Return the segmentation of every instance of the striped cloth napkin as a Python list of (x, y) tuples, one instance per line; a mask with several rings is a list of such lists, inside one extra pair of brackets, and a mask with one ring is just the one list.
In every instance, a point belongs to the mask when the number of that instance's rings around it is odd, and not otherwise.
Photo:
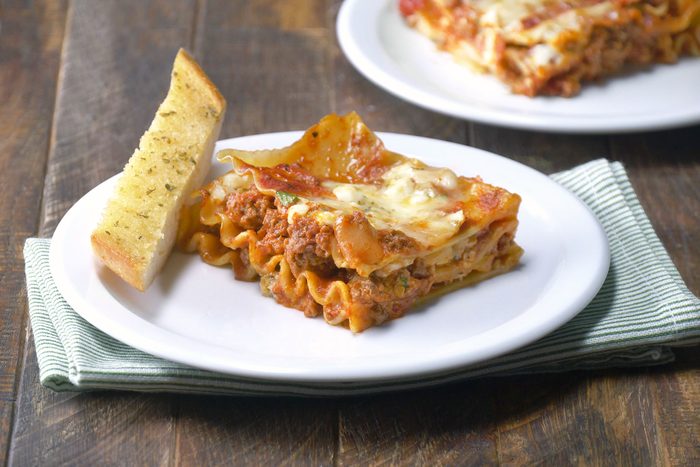
[(594, 212), (606, 231), (611, 247), (611, 268), (604, 285), (592, 303), (571, 321), (542, 339), (517, 351), (481, 364), (423, 378), (375, 382), (293, 383), (250, 379), (210, 372), (167, 361), (136, 350), (106, 335), (89, 324), (70, 308), (59, 293), (49, 273), (48, 260), (50, 239), (28, 239), (24, 248), (29, 308), (42, 385), (57, 391), (112, 389), (251, 395), (348, 395), (404, 389), (482, 376), (550, 372), (608, 367), (635, 366), (665, 363), (674, 360), (670, 347), (700, 343), (700, 301), (687, 289), (639, 204), (622, 165), (604, 160), (596, 160), (568, 171), (552, 175), (553, 179), (579, 196)]

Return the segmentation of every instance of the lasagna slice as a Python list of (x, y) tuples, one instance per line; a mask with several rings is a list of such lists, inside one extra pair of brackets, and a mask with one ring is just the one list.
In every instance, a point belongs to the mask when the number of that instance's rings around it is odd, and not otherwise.
[(409, 24), (435, 41), (441, 49), (451, 53), (458, 61), (467, 63), (477, 70), (496, 75), (516, 93), (529, 96), (542, 95), (573, 96), (579, 92), (582, 81), (597, 79), (619, 72), (627, 66), (639, 66), (655, 63), (673, 63), (682, 55), (700, 55), (700, 0), (399, 0), (399, 8)]
[(233, 170), (203, 187), (181, 218), (178, 246), (186, 252), (198, 252), (206, 263), (232, 266), (236, 279), (248, 281), (260, 280), (262, 292), (283, 305), (303, 311), (308, 316), (322, 315), (329, 324), (348, 326), (354, 333), (403, 315), (417, 301), (442, 290), (470, 284), (514, 268), (523, 252), (514, 241), (520, 197), (475, 178), (458, 176), (448, 169), (430, 167), (419, 161), (388, 151), (354, 112), (345, 116), (329, 115), (305, 132), (301, 139), (284, 149), (255, 151), (225, 150), (218, 154), (219, 160), (233, 163)]

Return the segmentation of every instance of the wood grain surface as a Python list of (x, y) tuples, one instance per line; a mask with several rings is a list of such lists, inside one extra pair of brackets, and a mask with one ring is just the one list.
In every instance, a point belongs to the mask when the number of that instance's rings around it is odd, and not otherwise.
[(121, 170), (166, 91), (171, 61), (180, 45), (190, 49), (230, 102), (221, 137), (305, 128), (327, 113), (357, 110), (373, 129), (421, 135), (468, 144), (504, 155), (550, 174), (602, 156), (625, 162), (642, 204), (692, 292), (700, 294), (700, 127), (632, 135), (602, 136), (560, 135), (506, 129), (461, 121), (429, 112), (394, 98), (367, 81), (348, 64), (337, 46), (334, 26), (339, 0), (206, 0), (0, 1), (0, 176), (4, 189), (0, 197), (0, 288), (0, 462), (12, 465), (272, 465), (459, 464), (700, 465), (700, 347), (678, 350), (678, 362), (662, 367), (484, 379), (395, 394), (338, 399), (247, 398), (101, 392), (86, 394), (56, 394), (39, 385), (36, 355), (27, 322), (21, 247), (26, 236), (50, 236), (65, 211), (93, 186)]
[(17, 381), (20, 368), (27, 320), (22, 251), (24, 238), (36, 234), (39, 218), (47, 150), (49, 142), (61, 48), (64, 32), (66, 6), (63, 2), (45, 1), (1, 1), (0, 6), (0, 185), (0, 309), (0, 418), (0, 465), (7, 461), (15, 405)]

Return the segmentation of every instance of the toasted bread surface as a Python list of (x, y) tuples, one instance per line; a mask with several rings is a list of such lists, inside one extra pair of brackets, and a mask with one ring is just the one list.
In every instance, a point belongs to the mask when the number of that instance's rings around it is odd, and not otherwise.
[(140, 140), (139, 145), (129, 160), (103, 213), (102, 219), (92, 233), (91, 240), (94, 253), (103, 263), (131, 285), (142, 291), (146, 289), (165, 262), (175, 241), (179, 213), (186, 197), (202, 182), (208, 171), (214, 145), (217, 139), (225, 113), (226, 103), (223, 97), (192, 57), (181, 49), (175, 58), (168, 94), (158, 109), (150, 126)]

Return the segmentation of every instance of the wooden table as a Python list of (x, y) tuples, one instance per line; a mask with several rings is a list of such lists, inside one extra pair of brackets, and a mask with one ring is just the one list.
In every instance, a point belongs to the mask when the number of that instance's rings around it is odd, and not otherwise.
[(413, 464), (538, 463), (556, 464), (700, 465), (700, 348), (679, 349), (677, 362), (665, 367), (487, 379), (404, 393), (344, 399), (234, 398), (106, 392), (86, 394), (56, 394), (39, 385), (37, 361), (28, 323), (21, 248), (26, 236), (50, 236), (64, 212), (90, 189), (122, 168), (167, 89), (170, 66), (178, 46), (190, 49), (230, 101), (222, 137), (305, 128), (325, 114), (357, 110), (373, 129), (423, 135), (467, 144), (502, 154), (549, 173), (603, 156), (624, 162), (642, 203), (690, 289), (700, 295), (700, 126), (670, 131), (618, 136), (574, 136), (517, 131), (456, 120), (425, 111), (392, 97), (362, 78), (341, 55), (333, 31), (339, 0), (255, 0), (111, 1), (1, 0), (0, 5), (0, 178), (1, 182), (0, 291), (0, 459), (13, 465), (78, 464), (326, 464), (409, 463)]

